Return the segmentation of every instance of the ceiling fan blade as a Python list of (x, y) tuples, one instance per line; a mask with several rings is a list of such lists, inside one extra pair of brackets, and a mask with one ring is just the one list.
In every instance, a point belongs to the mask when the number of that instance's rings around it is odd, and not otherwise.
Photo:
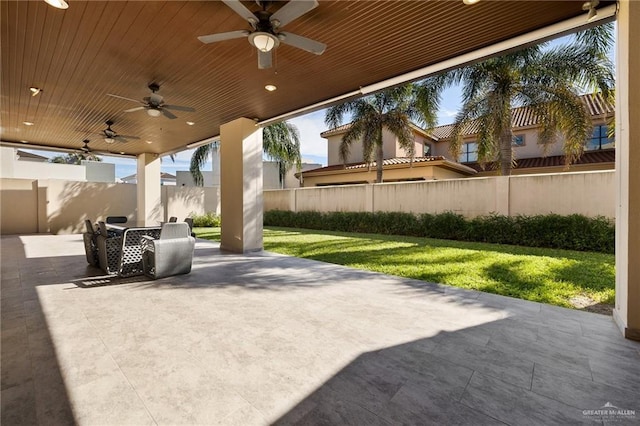
[(272, 67), (272, 55), (271, 51), (267, 52), (263, 52), (259, 50), (258, 51), (258, 68), (261, 69), (267, 69)]
[(126, 137), (121, 135), (118, 135), (113, 138), (114, 139), (118, 142), (124, 143), (128, 142)]
[(249, 22), (253, 21), (257, 21), (255, 15), (248, 9), (238, 0), (222, 0), (226, 5), (243, 18)]
[(139, 106), (141, 107), (136, 107), (129, 109), (123, 111), (125, 112), (132, 112), (145, 109), (145, 106)]
[(140, 139), (140, 138), (136, 136), (124, 135), (118, 135), (117, 134), (116, 139), (120, 138), (127, 139), (137, 140)]
[(166, 117), (170, 119), (175, 119), (178, 117), (166, 109), (162, 108), (161, 110), (165, 117)]
[(168, 109), (179, 111), (191, 112), (195, 112), (195, 109), (191, 107), (182, 106), (174, 105), (170, 105), (164, 104), (161, 108)]
[(108, 94), (106, 95), (112, 97), (126, 100), (138, 103), (142, 103), (141, 101), (125, 97), (117, 95), (112, 94)]
[(277, 11), (269, 19), (276, 28), (280, 28), (315, 8), (319, 5), (316, 0), (291, 0)]
[(282, 43), (298, 48), (317, 55), (321, 55), (326, 50), (326, 44), (301, 36), (291, 33), (281, 32), (279, 34), (279, 38)]
[(207, 44), (222, 41), (239, 38), (246, 37), (249, 35), (249, 31), (245, 30), (237, 30), (239, 31), (234, 31), (222, 33), (200, 36), (198, 38), (201, 42)]

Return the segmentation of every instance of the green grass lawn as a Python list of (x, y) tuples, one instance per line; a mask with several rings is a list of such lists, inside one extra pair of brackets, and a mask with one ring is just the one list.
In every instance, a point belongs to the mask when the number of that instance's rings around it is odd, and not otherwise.
[[(264, 229), (264, 250), (298, 257), (312, 259), (377, 272), (509, 296), (567, 307), (580, 308), (602, 312), (614, 303), (615, 255), (598, 253), (440, 240), (412, 237), (347, 233), (270, 227)], [(220, 228), (195, 228), (196, 232), (200, 238), (219, 240)]]

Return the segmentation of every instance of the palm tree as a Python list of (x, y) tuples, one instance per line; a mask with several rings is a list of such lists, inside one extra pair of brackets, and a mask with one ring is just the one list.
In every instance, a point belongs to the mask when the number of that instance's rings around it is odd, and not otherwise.
[[(299, 172), (301, 165), (300, 142), (299, 130), (293, 124), (286, 122), (280, 122), (267, 126), (263, 130), (263, 151), (272, 160), (278, 162), (280, 184), (282, 184), (286, 172), (295, 166)], [(203, 177), (201, 170), (204, 165), (211, 154), (219, 150), (219, 142), (216, 141), (210, 144), (204, 145), (197, 148), (192, 155), (190, 166), (190, 172), (197, 186), (203, 186)]]
[(410, 123), (426, 124), (430, 128), (436, 124), (436, 113), (438, 108), (441, 80), (433, 78), (428, 80), (428, 84), (409, 84), (386, 89), (377, 93), (350, 101), (331, 107), (326, 111), (325, 121), (331, 130), (343, 124), (343, 118), (351, 118), (351, 124), (343, 136), (340, 146), (340, 157), (344, 163), (348, 160), (352, 144), (361, 142), (363, 146), (363, 158), (365, 162), (372, 163), (372, 157), (375, 151), (376, 170), (376, 182), (380, 184), (383, 180), (383, 162), (384, 156), (382, 135), (385, 128), (397, 137), (398, 143), (413, 159), (415, 143)]
[(285, 122), (279, 122), (263, 128), (263, 151), (269, 158), (278, 163), (280, 185), (283, 186), (284, 178), (286, 174), (294, 165), (299, 173), (301, 169), (300, 138), (298, 129), (292, 124)]
[(80, 165), (83, 160), (101, 162), (102, 158), (99, 157), (94, 154), (82, 152), (83, 153), (74, 153), (76, 152), (64, 155), (60, 155), (53, 157), (49, 160), (50, 163), (54, 163), (69, 164)]
[(463, 132), (471, 126), (477, 127), (477, 150), (478, 160), (483, 166), (487, 163), (499, 164), (501, 175), (510, 175), (514, 163), (512, 149), (511, 110), (517, 106), (526, 106), (532, 109), (540, 121), (539, 142), (545, 147), (553, 143), (558, 132), (564, 136), (564, 150), (566, 165), (571, 164), (581, 156), (586, 142), (592, 131), (592, 124), (586, 107), (579, 97), (578, 88), (587, 88), (591, 91), (601, 91), (605, 97), (611, 98), (614, 81), (613, 66), (605, 53), (612, 43), (611, 26), (602, 26), (577, 34), (574, 42), (549, 49), (544, 49), (545, 43), (448, 72), (443, 77), (447, 84), (463, 84), (463, 105), (456, 118), (450, 152), (457, 159), (461, 152)]

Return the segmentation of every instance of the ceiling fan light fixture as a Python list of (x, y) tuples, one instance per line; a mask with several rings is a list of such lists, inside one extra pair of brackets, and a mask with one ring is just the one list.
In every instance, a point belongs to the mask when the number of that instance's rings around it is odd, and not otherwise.
[(105, 137), (104, 139), (105, 143), (110, 144), (114, 143), (115, 141), (115, 139), (110, 137)]
[(151, 108), (147, 110), (148, 115), (152, 117), (157, 117), (161, 115), (162, 114), (160, 110), (159, 109)]
[(68, 3), (64, 0), (44, 0), (46, 3), (56, 8), (61, 9), (66, 9), (69, 7)]
[(265, 32), (255, 32), (250, 34), (248, 38), (250, 43), (254, 46), (259, 50), (263, 52), (268, 52), (279, 45), (279, 39), (272, 34)]

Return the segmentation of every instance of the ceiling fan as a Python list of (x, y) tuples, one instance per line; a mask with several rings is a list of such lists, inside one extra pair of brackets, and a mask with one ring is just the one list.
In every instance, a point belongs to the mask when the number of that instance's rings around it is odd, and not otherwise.
[(109, 96), (134, 102), (142, 105), (140, 106), (125, 110), (123, 112), (132, 112), (146, 109), (149, 116), (156, 117), (162, 115), (170, 119), (175, 119), (178, 117), (168, 110), (184, 111), (187, 112), (195, 112), (195, 109), (191, 107), (165, 104), (162, 96), (156, 92), (161, 88), (157, 83), (152, 83), (147, 86), (152, 92), (150, 96), (144, 97), (142, 101), (137, 100), (113, 94), (106, 94)]
[(222, 0), (226, 5), (243, 18), (251, 25), (252, 30), (241, 30), (202, 36), (197, 38), (205, 44), (244, 37), (248, 37), (249, 43), (258, 49), (258, 69), (266, 69), (272, 67), (272, 56), (271, 51), (282, 43), (319, 55), (325, 51), (326, 45), (317, 41), (291, 33), (279, 31), (285, 25), (317, 7), (319, 3), (315, 0), (291, 0), (274, 13), (270, 13), (267, 9), (271, 2), (256, 0), (258, 4), (262, 6), (262, 10), (253, 13), (238, 0)]
[(101, 134), (104, 138), (104, 141), (109, 144), (116, 142), (116, 141), (126, 143), (130, 139), (136, 140), (140, 138), (136, 136), (130, 136), (120, 135), (110, 127), (115, 123), (111, 120), (107, 120), (105, 123), (107, 126), (107, 128), (103, 130)]
[(87, 154), (91, 152), (91, 150), (88, 146), (88, 143), (91, 141), (88, 139), (84, 139), (86, 140), (83, 140), (84, 145), (81, 149), (84, 153), (88, 153)]

